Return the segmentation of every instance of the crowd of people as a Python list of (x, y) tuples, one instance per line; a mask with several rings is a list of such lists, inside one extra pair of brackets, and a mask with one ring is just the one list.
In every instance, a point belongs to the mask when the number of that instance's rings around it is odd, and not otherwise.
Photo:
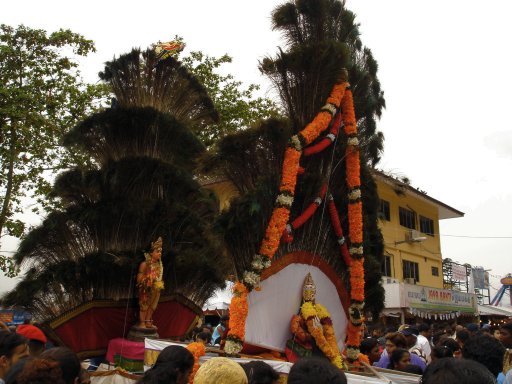
[[(363, 339), (360, 349), (373, 366), (421, 375), (421, 384), (489, 383), (512, 384), (512, 321), (502, 325), (497, 333), (491, 334), (489, 327), (475, 324), (444, 328), (434, 327), (424, 324), (385, 328), (378, 325)], [(0, 331), (0, 384), (27, 384), (31, 383), (84, 384), (90, 383), (88, 372), (82, 368), (77, 355), (68, 348), (56, 347), (45, 349), (47, 339), (43, 332), (34, 325), (26, 324), (13, 331), (6, 328)], [(193, 373), (193, 383), (202, 384), (238, 383), (243, 384), (275, 384), (279, 382), (279, 375), (271, 366), (260, 360), (239, 364), (230, 359), (222, 357), (212, 357)], [(144, 374), (138, 383), (145, 384), (183, 384), (192, 382), (191, 375), (195, 362), (193, 353), (183, 347), (174, 345), (166, 348), (160, 353), (154, 366)], [(326, 359), (318, 357), (306, 357), (300, 359), (292, 366), (287, 379), (287, 383), (347, 383), (347, 378), (343, 371), (337, 368)], [(201, 329), (195, 339), (205, 344), (216, 343), (224, 336), (227, 318), (223, 318), (220, 324), (213, 329)]]
[[(495, 332), (491, 333), (491, 328), (486, 324), (481, 326), (471, 323), (465, 325), (447, 326), (437, 326), (433, 327), (425, 323), (416, 326), (406, 325), (384, 329), (383, 325), (377, 325), (371, 330), (371, 334), (362, 341), (360, 351), (366, 355), (373, 366), (422, 375), (422, 383), (485, 383), (512, 384), (512, 321), (504, 324)], [(465, 372), (480, 372), (479, 374), (473, 373), (467, 378), (462, 381), (459, 370)], [(489, 376), (489, 381), (483, 381), (483, 376)]]

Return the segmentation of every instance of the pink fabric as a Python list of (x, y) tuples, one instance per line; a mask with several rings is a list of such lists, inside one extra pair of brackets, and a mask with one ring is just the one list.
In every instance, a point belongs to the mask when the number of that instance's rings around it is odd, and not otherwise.
[(125, 358), (136, 360), (144, 360), (144, 352), (145, 346), (144, 342), (136, 342), (132, 341), (122, 338), (117, 338), (109, 341), (107, 353), (106, 358), (110, 363), (114, 363), (114, 356), (117, 354)]

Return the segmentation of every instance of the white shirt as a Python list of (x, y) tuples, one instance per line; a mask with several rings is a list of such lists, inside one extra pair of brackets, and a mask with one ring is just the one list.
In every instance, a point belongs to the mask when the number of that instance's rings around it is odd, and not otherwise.
[(431, 348), (429, 340), (421, 334), (417, 336), (417, 339), (415, 347), (416, 347), (422, 350), (422, 351), (425, 355), (427, 359), (427, 363), (430, 363), (431, 359)]

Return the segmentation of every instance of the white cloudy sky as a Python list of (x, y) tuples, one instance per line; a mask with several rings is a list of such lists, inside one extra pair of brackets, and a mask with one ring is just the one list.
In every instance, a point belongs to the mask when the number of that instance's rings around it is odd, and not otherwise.
[[(347, 7), (357, 14), (364, 44), (371, 48), (379, 64), (379, 75), (388, 105), (378, 126), (386, 137), (384, 157), (380, 168), (410, 177), (413, 186), (421, 188), (431, 196), (465, 213), (465, 217), (441, 222), (441, 237), (443, 256), (491, 269), (494, 276), (501, 276), (512, 271), (512, 224), (512, 183), (510, 178), (512, 163), (512, 131), (509, 113), (512, 85), (512, 54), (509, 50), (512, 26), (509, 20), (512, 4), (505, 0), (478, 1), (474, 0), (347, 0)], [(134, 47), (145, 47), (159, 40), (166, 41), (179, 34), (187, 44), (187, 50), (201, 50), (210, 55), (231, 54), (234, 62), (225, 69), (245, 83), (260, 83), (265, 91), (269, 87), (257, 70), (258, 59), (274, 54), (280, 42), (278, 33), (270, 31), (270, 12), (280, 1), (263, 0), (253, 1), (218, 0), (214, 1), (97, 1), (79, 2), (49, 0), (45, 1), (12, 1), (2, 4), (0, 22), (15, 26), (21, 23), (50, 31), (60, 28), (69, 28), (95, 41), (98, 52), (84, 62), (83, 73), (90, 82), (96, 81), (103, 62)], [(1, 289), (9, 284), (3, 278)]]

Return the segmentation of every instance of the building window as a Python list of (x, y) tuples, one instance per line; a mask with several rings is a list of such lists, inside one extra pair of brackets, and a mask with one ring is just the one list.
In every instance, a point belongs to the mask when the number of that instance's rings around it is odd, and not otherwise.
[(379, 214), (379, 218), (383, 220), (390, 221), (390, 206), (389, 202), (381, 199), (380, 202)]
[(382, 274), (383, 276), (392, 277), (391, 264), (391, 256), (384, 256), (382, 263)]
[(432, 236), (434, 236), (434, 224), (433, 220), (430, 219), (420, 215), (419, 217), (420, 225), (420, 231), (425, 234)]
[(419, 282), (419, 267), (418, 263), (413, 262), (404, 260), (403, 263), (403, 275), (404, 279), (414, 279), (415, 282)]
[(416, 229), (416, 213), (413, 211), (405, 208), (399, 207), (399, 217), (400, 225), (410, 229)]
[(432, 276), (439, 276), (439, 268), (437, 267), (432, 266)]

